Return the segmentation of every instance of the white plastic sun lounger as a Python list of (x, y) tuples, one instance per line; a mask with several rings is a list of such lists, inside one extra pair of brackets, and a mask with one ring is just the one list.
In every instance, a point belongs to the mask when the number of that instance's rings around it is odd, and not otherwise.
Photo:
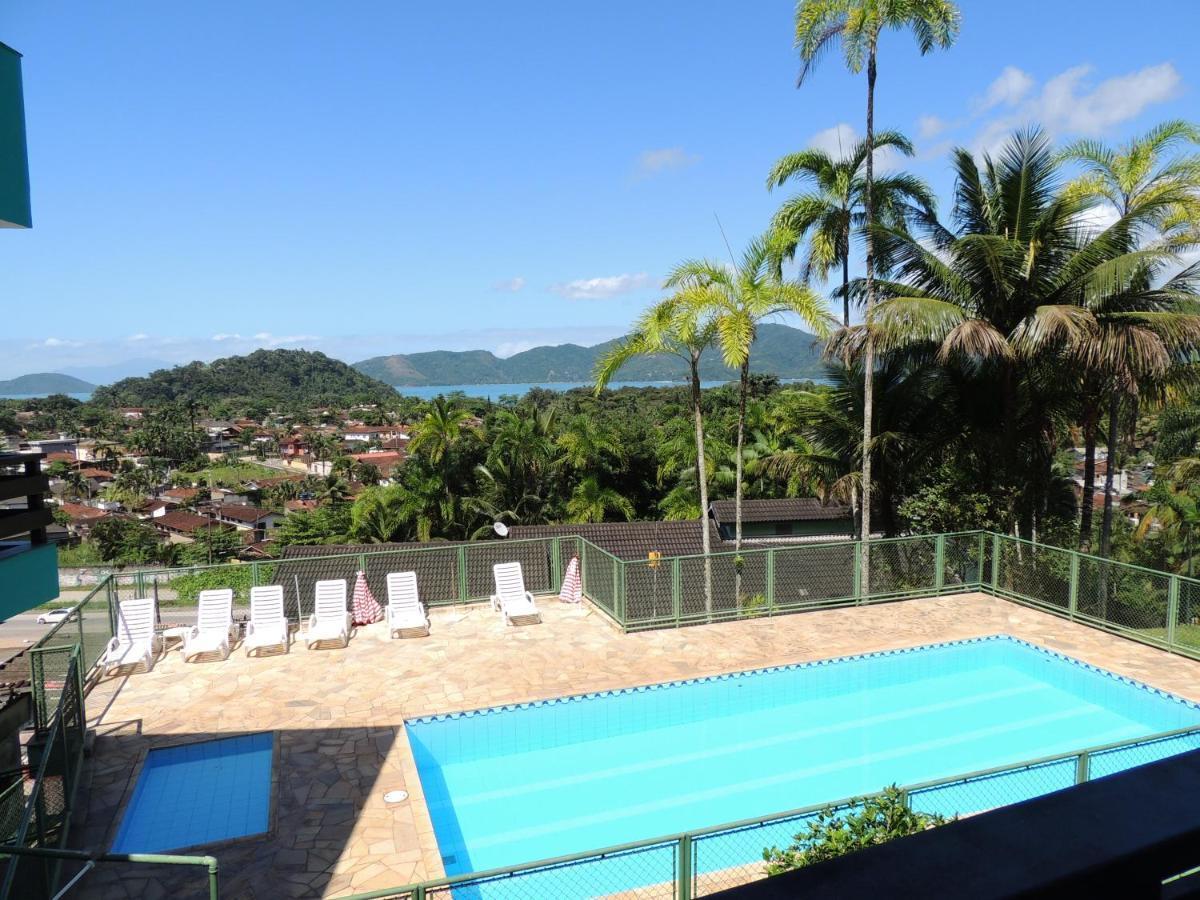
[(492, 607), (503, 614), (507, 625), (518, 624), (518, 619), (522, 622), (541, 622), (541, 615), (537, 608), (532, 594), (525, 589), (522, 569), (519, 562), (500, 563), (493, 566), (496, 593), (491, 596)]
[(244, 645), (248, 657), (253, 651), (273, 647), (282, 647), (286, 653), (289, 646), (289, 628), (284, 606), (284, 594), (282, 585), (270, 585), (251, 588), (250, 595), (251, 612), (250, 620), (247, 624)]
[(108, 643), (102, 663), (105, 676), (113, 669), (141, 664), (149, 671), (153, 666), (158, 646), (158, 639), (154, 629), (156, 618), (156, 602), (153, 597), (120, 601), (116, 634)]
[(303, 635), (306, 648), (311, 649), (314, 644), (326, 641), (340, 641), (343, 647), (348, 646), (351, 623), (351, 615), (347, 608), (347, 582), (343, 579), (316, 581), (314, 592), (314, 611), (307, 621), (307, 626)]
[(389, 635), (395, 637), (406, 631), (421, 631), (425, 636), (429, 634), (429, 620), (424, 607), (419, 598), (416, 572), (390, 572), (386, 578), (388, 601), (386, 613)]
[(185, 662), (201, 654), (220, 653), (222, 659), (227, 659), (230, 652), (230, 632), (233, 623), (232, 616), (233, 590), (226, 588), (200, 591), (198, 598), (197, 622), (184, 637), (182, 653)]

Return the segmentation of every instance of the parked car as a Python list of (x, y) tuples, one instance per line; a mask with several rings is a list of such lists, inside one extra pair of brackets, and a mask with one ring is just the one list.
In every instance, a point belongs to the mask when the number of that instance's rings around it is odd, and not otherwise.
[(67, 618), (72, 610), (65, 608), (57, 608), (46, 612), (39, 615), (36, 620), (37, 624), (55, 624)]

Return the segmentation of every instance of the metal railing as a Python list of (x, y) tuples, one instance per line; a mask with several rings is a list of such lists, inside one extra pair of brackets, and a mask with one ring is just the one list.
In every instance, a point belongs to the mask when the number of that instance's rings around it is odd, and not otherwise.
[[(345, 900), (428, 900), (432, 898), (487, 900), (557, 900), (564, 897), (615, 896), (690, 900), (766, 876), (764, 853), (772, 848), (788, 846), (822, 810), (852, 811), (876, 793), (686, 832), (528, 863), (353, 895)], [(1188, 750), (1200, 748), (1200, 725), (1141, 738), (1102, 745), (902, 787), (907, 805), (915, 811), (952, 817), (981, 812), (1036, 797)]]

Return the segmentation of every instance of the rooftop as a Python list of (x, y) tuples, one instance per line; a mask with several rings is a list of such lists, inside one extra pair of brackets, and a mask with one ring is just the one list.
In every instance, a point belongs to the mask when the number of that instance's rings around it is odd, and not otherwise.
[[(777, 499), (747, 499), (742, 502), (742, 522), (824, 521), (850, 518), (852, 514), (850, 507), (834, 502), (825, 504), (815, 498), (781, 498)], [(716, 500), (709, 504), (710, 512), (718, 522), (733, 522), (735, 518), (735, 500)]]
[[(287, 655), (250, 659), (237, 650), (225, 662), (184, 664), (177, 653), (168, 653), (149, 673), (103, 679), (88, 701), (97, 735), (88, 802), (71, 834), (74, 846), (100, 847), (111, 841), (143, 752), (151, 747), (250, 731), (277, 730), (279, 747), (273, 830), (266, 837), (241, 839), (219, 847), (223, 896), (257, 896), (263, 884), (276, 885), (276, 896), (336, 896), (441, 876), (440, 857), (402, 722), (409, 717), (497, 705), (1001, 633), (1006, 633), (1200, 701), (1200, 663), (987, 595), (972, 593), (634, 634), (621, 634), (596, 610), (541, 597), (544, 624), (510, 629), (484, 605), (433, 608), (429, 638), (390, 641), (382, 624), (360, 628), (346, 649), (306, 651), (295, 644)], [(195, 883), (195, 873), (158, 866), (137, 875), (102, 865), (87, 880), (80, 896), (137, 897), (161, 891), (171, 897)], [(408, 790), (407, 802), (385, 803), (384, 791)]]

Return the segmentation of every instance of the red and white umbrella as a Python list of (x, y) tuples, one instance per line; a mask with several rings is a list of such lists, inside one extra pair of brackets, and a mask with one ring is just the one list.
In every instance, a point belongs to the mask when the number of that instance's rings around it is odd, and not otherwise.
[(580, 567), (578, 557), (573, 557), (568, 564), (559, 596), (560, 601), (570, 603), (580, 603), (582, 599), (582, 589)]
[(353, 624), (357, 626), (370, 624), (380, 621), (384, 615), (383, 610), (374, 597), (370, 589), (364, 572), (360, 570), (357, 574), (353, 596), (352, 611)]

